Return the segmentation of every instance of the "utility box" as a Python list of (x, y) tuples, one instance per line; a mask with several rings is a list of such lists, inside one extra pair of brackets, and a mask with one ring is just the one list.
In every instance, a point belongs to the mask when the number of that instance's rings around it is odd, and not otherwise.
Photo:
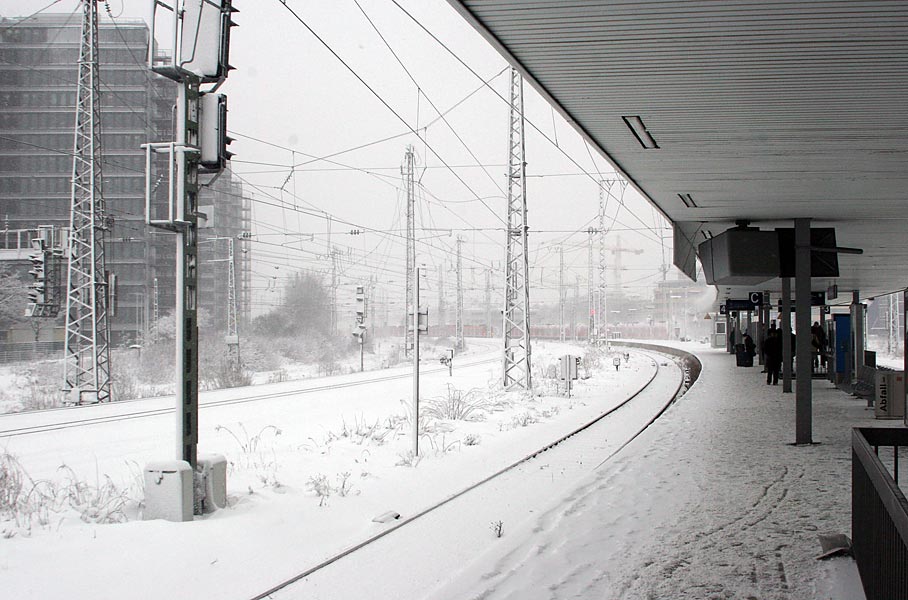
[(193, 476), (191, 467), (187, 461), (162, 461), (147, 464), (144, 471), (145, 505), (143, 520), (162, 519), (176, 522), (193, 521)]
[(198, 467), (201, 480), (201, 487), (204, 491), (204, 496), (201, 501), (203, 513), (210, 513), (227, 506), (227, 488), (226, 484), (227, 462), (225, 456), (214, 454), (198, 456)]
[(878, 370), (875, 375), (875, 402), (874, 407), (875, 417), (879, 419), (902, 419), (905, 415), (905, 376), (904, 371), (884, 371)]

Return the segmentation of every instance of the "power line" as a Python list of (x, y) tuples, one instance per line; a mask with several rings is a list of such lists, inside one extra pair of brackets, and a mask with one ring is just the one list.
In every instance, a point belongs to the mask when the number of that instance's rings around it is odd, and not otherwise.
[[(396, 6), (408, 17), (428, 35), (450, 54), (472, 74), (476, 77), (482, 80), (481, 76), (461, 58), (434, 34), (409, 12), (399, 4), (398, 0), (390, 0)], [(540, 128), (530, 119), (525, 120), (537, 132), (576, 166), (584, 172), (591, 180), (596, 181), (595, 177), (579, 164), (575, 159), (556, 143)], [(506, 104), (510, 104), (509, 100), (503, 96), (496, 90), (490, 86), (486, 86), (501, 100)], [(646, 227), (649, 227), (641, 218), (631, 211), (627, 211), (638, 220)]]
[(396, 117), (416, 135), (422, 139), (425, 145), (448, 169), (455, 178), (467, 189), (499, 220), (505, 224), (504, 219), (486, 203), (458, 173), (450, 167), (440, 154), (392, 107), (362, 77), (321, 37), (287, 4), (287, 0), (277, 0), (330, 52), (334, 56)]

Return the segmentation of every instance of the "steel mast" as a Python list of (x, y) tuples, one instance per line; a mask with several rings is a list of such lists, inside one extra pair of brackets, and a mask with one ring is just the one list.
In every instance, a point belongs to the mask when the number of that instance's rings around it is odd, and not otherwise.
[(68, 402), (79, 404), (110, 401), (111, 393), (109, 349), (108, 288), (105, 265), (104, 236), (109, 224), (102, 192), (100, 120), (101, 115), (98, 46), (98, 13), (96, 0), (82, 0), (82, 21), (77, 93), (70, 220), (70, 232), (66, 252), (68, 259), (63, 391)]
[[(408, 320), (416, 312), (415, 303), (414, 270), (416, 266), (415, 249), (415, 184), (414, 177), (415, 157), (413, 145), (409, 145), (406, 150), (405, 161), (402, 171), (405, 180), (406, 200), (406, 292), (405, 307)], [(414, 332), (407, 326), (405, 330), (405, 356), (409, 356), (414, 343)]]
[(228, 360), (232, 369), (239, 369), (241, 364), (240, 353), (240, 345), (238, 332), (237, 311), (237, 298), (236, 287), (234, 238), (227, 238), (228, 248), (228, 285), (227, 310), (227, 322), (226, 339), (228, 350)]
[(504, 354), (503, 359), (503, 384), (505, 389), (523, 388), (528, 390), (532, 388), (531, 373), (531, 354), (529, 312), (529, 296), (527, 238), (527, 210), (525, 190), (526, 174), (523, 104), (523, 81), (518, 71), (512, 67), (510, 71), (509, 153), (508, 168), (508, 197), (505, 266), (505, 280), (503, 322)]

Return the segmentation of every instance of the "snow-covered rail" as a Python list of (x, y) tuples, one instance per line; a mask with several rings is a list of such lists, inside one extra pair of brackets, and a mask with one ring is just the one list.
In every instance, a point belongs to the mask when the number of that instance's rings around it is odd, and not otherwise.
[[(38, 424), (8, 427), (0, 430), (0, 439), (114, 422), (146, 418), (172, 413), (174, 409), (171, 402), (166, 406), (150, 408), (143, 408), (150, 400), (158, 400), (162, 398), (152, 398), (98, 405), (71, 407), (41, 412), (41, 417), (50, 419)], [(386, 375), (373, 375), (347, 381), (334, 381), (320, 385), (255, 395), (223, 399), (210, 398), (206, 400), (205, 396), (211, 396), (213, 392), (203, 393), (200, 403), (200, 410), (209, 408), (248, 403), (350, 387), (369, 385), (380, 382), (402, 379), (412, 377), (411, 373), (408, 369), (397, 373)], [(460, 363), (457, 368), (462, 368), (498, 362), (499, 358), (480, 358)], [(112, 414), (93, 416), (84, 416), (87, 409), (107, 408), (117, 411)], [(15, 421), (32, 415), (25, 413), (7, 413), (0, 416), (0, 421), (5, 420)], [(430, 373), (447, 371), (447, 367), (426, 367), (420, 367), (423, 373)]]
[[(560, 452), (572, 458), (551, 456), (551, 461), (558, 461), (560, 472), (564, 473), (564, 466), (569, 463), (579, 472), (602, 465), (635, 439), (660, 416), (690, 386), (700, 369), (685, 369), (683, 362), (700, 364), (695, 357), (686, 353), (682, 359), (671, 364), (667, 355), (640, 349), (639, 353), (648, 356), (655, 368), (651, 377), (624, 400), (563, 436), (542, 446), (509, 465), (449, 496), (419, 511), (396, 522), (383, 531), (364, 540), (310, 567), (257, 595), (253, 599), (301, 597), (292, 585), (305, 579), (307, 583), (307, 592), (326, 592), (326, 597), (355, 597), (356, 592), (343, 586), (356, 586), (357, 577), (350, 573), (325, 573), (334, 569), (345, 570), (345, 565), (352, 562), (341, 560), (359, 552), (388, 553), (388, 548), (380, 548), (389, 534), (410, 536), (408, 526), (419, 520), (425, 529), (424, 516), (444, 521), (444, 510), (455, 510), (454, 505), (474, 494), (484, 494), (503, 502), (498, 490), (504, 488), (532, 506), (534, 493), (538, 488), (530, 478), (543, 467), (534, 468), (527, 465)], [(648, 402), (645, 416), (630, 420), (608, 430), (602, 429), (615, 417), (627, 412), (636, 400)], [(616, 429), (621, 431), (622, 439), (615, 442), (603, 443), (606, 436), (612, 437)], [(323, 587), (314, 579), (321, 575), (332, 582)], [(418, 590), (424, 584), (415, 581), (407, 584)], [(517, 484), (505, 483), (509, 478), (525, 480)], [(678, 369), (659, 369), (676, 363)], [(410, 597), (399, 589), (397, 597)], [(582, 455), (582, 461), (574, 460), (576, 454)], [(432, 550), (438, 552), (439, 539)], [(457, 541), (448, 544), (457, 548)], [(414, 532), (412, 536), (417, 537), (422, 534)], [(640, 400), (648, 394), (648, 400)], [(629, 429), (626, 423), (634, 423)], [(489, 504), (485, 499), (481, 504)]]

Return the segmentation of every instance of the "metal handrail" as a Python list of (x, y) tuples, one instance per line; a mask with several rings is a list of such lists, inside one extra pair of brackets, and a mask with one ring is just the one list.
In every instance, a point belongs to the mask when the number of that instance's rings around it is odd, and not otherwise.
[[(881, 600), (908, 599), (908, 501), (898, 485), (898, 452), (900, 447), (908, 446), (908, 428), (854, 428), (852, 436), (852, 531), (854, 554), (867, 600)], [(890, 473), (878, 456), (880, 446), (893, 448), (894, 475)]]

